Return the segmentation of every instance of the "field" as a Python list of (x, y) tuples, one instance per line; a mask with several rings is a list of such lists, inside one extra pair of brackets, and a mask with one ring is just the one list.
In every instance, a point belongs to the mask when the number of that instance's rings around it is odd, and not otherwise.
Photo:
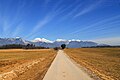
[(65, 49), (65, 52), (74, 60), (79, 64), (82, 65), (82, 66), (87, 68), (87, 69), (95, 74), (104, 80), (120, 80), (120, 48), (78, 48), (76, 49)]
[(29, 50), (15, 49), (9, 49), (11, 50), (7, 49), (9, 50), (0, 50), (0, 78), (2, 75), (2, 78), (0, 80), (3, 78), (7, 78), (4, 80), (28, 80), (26, 79), (33, 80), (38, 80), (36, 79), (42, 80), (42, 79), (50, 65), (54, 58), (56, 54), (56, 51), (55, 51), (51, 49), (35, 49), (31, 50), (27, 49)]

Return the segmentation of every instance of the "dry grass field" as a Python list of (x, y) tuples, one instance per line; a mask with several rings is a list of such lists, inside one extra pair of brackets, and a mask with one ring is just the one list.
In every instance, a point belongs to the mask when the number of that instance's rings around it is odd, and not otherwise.
[(74, 60), (79, 64), (85, 67), (100, 77), (104, 80), (120, 80), (120, 48), (79, 48), (75, 49), (65, 49), (65, 52)]
[[(17, 75), (18, 76), (13, 79), (12, 80), (37, 80), (37, 79), (42, 80), (43, 77), (45, 73), (49, 67), (54, 58), (56, 54), (56, 51), (55, 51), (51, 49), (33, 49), (31, 50), (27, 49), (29, 50), (15, 49), (10, 49), (6, 50), (0, 50), (0, 74), (2, 74), (12, 71), (10, 70), (14, 70), (14, 71)], [(11, 80), (12, 79), (5, 79), (7, 80)], [(19, 67), (20, 66), (22, 67)]]

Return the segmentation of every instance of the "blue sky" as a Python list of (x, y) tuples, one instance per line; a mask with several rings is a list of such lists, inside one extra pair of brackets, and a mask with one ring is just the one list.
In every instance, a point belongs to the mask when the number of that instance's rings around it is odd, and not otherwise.
[(120, 0), (0, 0), (0, 37), (21, 37), (28, 40), (31, 40), (35, 38), (46, 38), (50, 40), (54, 40), (59, 38), (66, 39), (71, 39), (90, 40), (108, 40), (108, 39), (120, 41)]

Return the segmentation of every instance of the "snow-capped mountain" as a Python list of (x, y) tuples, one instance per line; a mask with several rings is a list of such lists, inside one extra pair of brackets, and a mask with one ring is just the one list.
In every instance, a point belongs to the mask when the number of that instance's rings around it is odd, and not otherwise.
[(36, 39), (32, 40), (32, 42), (42, 42), (49, 43), (53, 43), (53, 41), (48, 40), (44, 38), (34, 38)]
[(24, 45), (30, 43), (28, 42), (27, 41), (22, 39), (23, 38), (17, 38), (19, 37), (15, 38), (0, 38), (0, 47), (1, 45), (12, 44), (20, 44)]
[(51, 41), (44, 38), (37, 38), (31, 41), (28, 41), (21, 38), (0, 38), (0, 46), (10, 44), (20, 44), (24, 45), (29, 44), (34, 44), (35, 46), (48, 47), (52, 48), (56, 47), (60, 47), (62, 43), (63, 44), (66, 44), (68, 48), (73, 48), (86, 47), (97, 46), (102, 45), (91, 41), (86, 41), (74, 40), (70, 40), (58, 39), (54, 41)]
[(67, 44), (65, 45), (69, 44), (69, 41), (67, 40), (61, 39), (58, 39), (52, 43), (57, 47), (60, 47), (62, 43), (63, 44)]

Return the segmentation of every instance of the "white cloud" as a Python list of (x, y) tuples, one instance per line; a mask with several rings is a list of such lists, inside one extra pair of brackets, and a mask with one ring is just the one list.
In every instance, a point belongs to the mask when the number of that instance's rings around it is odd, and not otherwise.
[(110, 38), (104, 38), (92, 40), (93, 41), (98, 42), (96, 43), (101, 43), (113, 45), (120, 45), (120, 37), (114, 37)]
[(35, 38), (35, 39), (31, 41), (36, 42), (43, 42), (52, 43), (53, 41), (48, 40), (44, 38)]

